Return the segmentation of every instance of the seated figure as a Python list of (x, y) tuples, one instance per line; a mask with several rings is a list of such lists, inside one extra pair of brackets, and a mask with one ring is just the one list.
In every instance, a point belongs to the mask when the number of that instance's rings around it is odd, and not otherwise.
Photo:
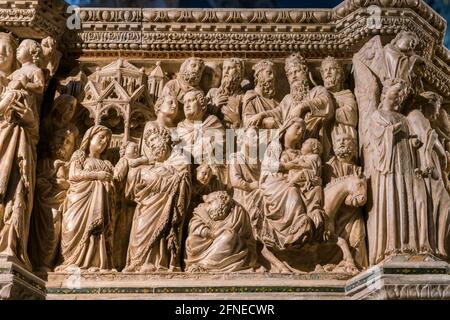
[(218, 272), (227, 272), (250, 271), (254, 270), (256, 266), (256, 243), (252, 233), (252, 229), (249, 217), (245, 210), (240, 205), (236, 203), (228, 193), (224, 191), (217, 191), (203, 197), (204, 203), (200, 204), (194, 211), (194, 215), (190, 222), (188, 236), (186, 241), (185, 262), (187, 272), (197, 272), (201, 271)]

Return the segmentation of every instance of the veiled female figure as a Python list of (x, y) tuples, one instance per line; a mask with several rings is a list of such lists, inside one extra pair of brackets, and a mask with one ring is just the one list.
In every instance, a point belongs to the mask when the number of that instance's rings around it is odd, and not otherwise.
[(410, 254), (424, 253), (429, 250), (429, 244), (423, 241), (427, 238), (420, 235), (427, 232), (428, 226), (421, 223), (421, 221), (426, 221), (427, 211), (427, 203), (425, 185), (422, 177), (417, 175), (414, 152), (420, 145), (420, 141), (410, 135), (407, 118), (399, 112), (408, 94), (408, 86), (403, 80), (392, 81), (385, 85), (379, 109), (372, 114), (370, 123), (371, 139), (374, 153), (372, 157), (375, 165), (375, 172), (372, 178), (373, 205), (369, 213), (367, 226), (368, 230), (369, 260), (371, 265), (377, 264), (390, 255), (404, 253)]
[(62, 224), (61, 247), (62, 262), (56, 271), (62, 271), (70, 267), (77, 267), (91, 271), (100, 271), (112, 269), (111, 221), (114, 191), (112, 183), (113, 167), (109, 161), (102, 159), (111, 139), (111, 130), (99, 124), (88, 129), (84, 136), (79, 149), (73, 155), (70, 162), (69, 177), (70, 184), (63, 212)]
[(147, 147), (146, 157), (153, 160), (151, 164), (140, 167), (135, 179), (134, 199), (137, 204), (131, 229), (126, 266), (122, 272), (180, 271), (180, 243), (183, 219), (189, 199), (189, 193), (187, 188), (190, 184), (190, 171), (182, 170), (168, 160), (171, 152), (171, 138), (168, 130), (160, 127), (150, 127), (144, 132), (143, 141)]
[[(248, 209), (256, 232), (256, 236), (264, 245), (262, 254), (271, 264), (271, 269), (276, 269), (280, 272), (289, 272), (293, 271), (285, 262), (281, 263), (273, 254), (294, 247), (300, 247), (314, 239), (322, 231), (324, 220), (324, 213), (322, 207), (323, 192), (320, 185), (320, 178), (306, 172), (298, 172), (302, 167), (299, 162), (301, 158), (300, 148), (306, 128), (305, 123), (301, 118), (289, 118), (280, 129), (279, 138), (272, 141), (265, 154), (262, 165), (259, 189), (252, 193), (251, 200), (254, 204), (253, 209)], [(308, 189), (301, 187), (290, 178), (290, 172), (298, 174), (299, 184), (310, 180)]]

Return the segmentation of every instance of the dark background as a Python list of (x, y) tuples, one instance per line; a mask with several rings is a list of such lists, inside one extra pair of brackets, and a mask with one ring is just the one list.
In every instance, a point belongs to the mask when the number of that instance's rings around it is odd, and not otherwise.
[[(69, 3), (80, 6), (103, 7), (162, 7), (197, 8), (332, 8), (339, 4), (342, 0), (64, 0)], [(450, 0), (424, 0), (448, 21), (450, 20)], [(450, 47), (450, 33), (448, 28), (445, 41), (447, 47)]]

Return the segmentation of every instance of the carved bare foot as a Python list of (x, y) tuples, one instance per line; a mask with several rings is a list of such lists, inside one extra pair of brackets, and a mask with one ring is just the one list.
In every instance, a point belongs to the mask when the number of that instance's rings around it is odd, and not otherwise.
[(343, 260), (337, 265), (336, 269), (340, 269), (341, 270), (345, 273), (351, 274), (355, 274), (359, 273), (359, 269), (356, 266), (353, 260)]
[(98, 267), (89, 267), (87, 271), (91, 273), (98, 272), (99, 272), (102, 270)]

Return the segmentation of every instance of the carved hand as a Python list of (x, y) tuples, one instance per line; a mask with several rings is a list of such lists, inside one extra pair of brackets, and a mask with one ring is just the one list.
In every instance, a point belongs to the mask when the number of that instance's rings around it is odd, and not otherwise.
[(18, 101), (14, 101), (16, 102), (12, 105), (12, 109), (16, 112), (19, 117), (22, 124), (31, 126), (34, 124), (35, 120), (35, 116), (33, 112), (23, 104)]
[(98, 180), (107, 181), (111, 181), (113, 177), (111, 173), (105, 171), (101, 171), (97, 173)]
[(261, 113), (253, 116), (249, 119), (245, 121), (245, 126), (248, 127), (258, 127), (263, 119), (264, 119), (264, 117)]

